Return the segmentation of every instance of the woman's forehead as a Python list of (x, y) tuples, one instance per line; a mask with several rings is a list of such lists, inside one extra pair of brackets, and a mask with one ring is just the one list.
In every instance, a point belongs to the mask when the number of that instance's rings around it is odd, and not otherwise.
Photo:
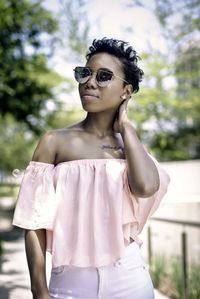
[(116, 57), (113, 55), (107, 53), (101, 52), (103, 53), (98, 53), (93, 55), (86, 64), (86, 66), (90, 67), (95, 70), (102, 68), (106, 68), (111, 70), (114, 72), (123, 72), (123, 69), (121, 61)]

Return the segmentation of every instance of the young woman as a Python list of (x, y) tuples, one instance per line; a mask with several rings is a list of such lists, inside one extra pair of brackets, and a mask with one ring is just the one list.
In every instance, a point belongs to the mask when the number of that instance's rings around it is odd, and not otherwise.
[[(142, 79), (143, 73), (138, 66), (138, 57), (134, 49), (127, 43), (119, 40), (104, 38), (100, 40), (94, 40), (86, 57), (86, 63), (84, 67), (79, 66), (74, 69), (75, 78), (79, 84), (79, 91), (83, 109), (88, 112), (86, 118), (81, 122), (70, 127), (48, 132), (42, 137), (26, 170), (22, 183), (14, 216), (13, 224), (25, 229), (25, 243), (31, 281), (31, 288), (34, 299), (58, 298), (63, 299), (154, 299), (152, 282), (147, 268), (140, 253), (141, 240), (137, 237), (142, 230), (147, 219), (156, 209), (167, 188), (169, 177), (161, 167), (145, 150), (137, 136), (136, 132), (127, 115), (127, 105), (133, 92), (139, 91), (139, 83)], [(48, 289), (45, 274), (45, 250), (52, 252), (52, 268), (49, 288)]]

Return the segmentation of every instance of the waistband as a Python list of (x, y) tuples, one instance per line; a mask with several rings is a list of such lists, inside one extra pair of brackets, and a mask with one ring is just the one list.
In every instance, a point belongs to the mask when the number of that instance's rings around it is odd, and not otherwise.
[[(123, 265), (126, 267), (138, 267), (145, 266), (145, 263), (143, 258), (141, 254), (141, 251), (139, 245), (135, 242), (130, 243), (125, 249), (123, 254), (121, 258), (118, 259), (112, 264), (100, 267), (97, 267), (96, 269), (110, 268), (110, 267), (119, 265)], [(62, 272), (65, 268), (81, 270), (88, 269), (90, 269), (91, 270), (95, 268), (88, 267), (83, 268), (85, 267), (78, 268), (80, 267), (66, 265), (62, 265), (54, 268), (53, 266), (52, 271), (55, 272)]]

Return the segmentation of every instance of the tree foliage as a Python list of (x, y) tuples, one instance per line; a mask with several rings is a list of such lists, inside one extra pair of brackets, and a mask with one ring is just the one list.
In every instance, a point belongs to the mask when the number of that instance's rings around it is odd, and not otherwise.
[[(160, 159), (167, 160), (176, 160), (200, 158), (200, 102), (198, 93), (200, 81), (200, 63), (199, 59), (200, 53), (200, 49), (199, 45), (200, 39), (200, 23), (199, 19), (200, 7), (200, 0), (176, 1), (169, 0), (163, 1), (159, 0), (153, 2), (150, 8), (147, 1), (132, 1), (135, 5), (139, 5), (152, 10), (157, 17), (162, 27), (162, 31), (168, 42), (169, 50), (167, 54), (156, 52), (157, 57), (152, 53), (145, 56), (146, 67), (153, 79), (148, 78), (143, 92), (138, 95), (138, 101), (136, 104), (134, 116), (138, 120), (141, 136), (148, 141), (150, 146)], [(176, 85), (165, 87), (165, 79), (171, 76), (175, 77)], [(152, 117), (154, 121), (153, 129), (147, 130), (142, 122), (148, 119), (152, 121)], [(159, 64), (160, 59), (167, 63)], [(142, 96), (146, 97), (146, 100), (141, 98)], [(152, 81), (157, 83), (152, 85)], [(161, 74), (165, 74), (164, 78)]]
[(169, 0), (162, 3), (158, 0), (156, 10), (156, 14), (171, 38), (172, 43), (175, 45), (174, 50), (174, 75), (176, 79), (177, 85), (175, 92), (175, 107), (173, 114), (176, 118), (176, 129), (174, 133), (169, 134), (169, 141), (171, 138), (171, 145), (172, 150), (174, 145), (174, 153), (179, 149), (180, 157), (176, 158), (200, 158), (200, 101), (198, 93), (200, 85), (200, 63), (199, 59), (200, 53), (200, 49), (199, 45), (200, 39), (200, 21), (199, 17), (200, 11), (200, 0), (178, 1), (175, 3)]
[[(169, 66), (164, 55), (152, 52), (151, 54), (147, 53), (143, 55), (145, 74), (145, 79), (141, 86), (139, 93), (133, 96), (133, 100), (130, 104), (130, 116), (132, 120), (134, 120), (138, 133), (145, 144), (161, 160), (167, 160), (171, 158), (169, 154), (163, 152), (163, 149), (166, 145), (167, 140), (162, 139), (158, 137), (162, 132), (162, 136), (166, 136), (172, 132), (174, 132), (176, 127), (176, 118), (174, 114), (175, 105), (174, 89), (169, 89), (166, 81), (171, 75)], [(154, 143), (154, 138), (160, 139), (160, 144)], [(170, 153), (172, 157), (173, 153)]]
[[(67, 0), (60, 0), (61, 8), (61, 29), (63, 32), (64, 39), (63, 40), (63, 44), (65, 45), (67, 44), (68, 51), (68, 55), (70, 55), (70, 61), (74, 60), (77, 62), (84, 62), (85, 54), (87, 50), (89, 42), (89, 30), (90, 26), (86, 10), (86, 0), (77, 0), (73, 1)], [(69, 57), (66, 59), (69, 60)]]
[(33, 148), (35, 144), (34, 134), (27, 130), (27, 128), (25, 124), (21, 122), (16, 122), (14, 118), (11, 114), (7, 114), (4, 119), (0, 118), (0, 153), (1, 151), (0, 160), (0, 170), (8, 171), (12, 171), (16, 168), (23, 169), (27, 163), (27, 161), (31, 160)]
[(159, 20), (161, 25), (163, 26), (165, 36), (171, 40), (176, 48), (182, 44), (193, 40), (195, 36), (199, 34), (200, 26), (200, 17), (199, 19), (200, 11), (200, 0), (188, 0), (178, 1), (174, 2), (173, 0), (168, 0), (164, 1), (160, 0), (155, 1), (155, 13)]
[(130, 0), (130, 4), (134, 6), (140, 6), (145, 8), (153, 12), (162, 26), (162, 30), (163, 34), (169, 42), (171, 46), (175, 49), (180, 46), (180, 44), (193, 40), (195, 36), (199, 36), (200, 24), (200, 17), (199, 19), (200, 11), (200, 0), (179, 0), (175, 1), (171, 0), (155, 0), (151, 1), (139, 0)]
[(16, 121), (23, 122), (32, 130), (36, 132), (41, 131), (36, 120), (41, 118), (41, 110), (45, 108), (46, 101), (53, 96), (52, 89), (55, 85), (59, 83), (61, 79), (59, 75), (51, 71), (47, 65), (47, 56), (51, 55), (52, 45), (55, 40), (53, 37), (58, 27), (57, 21), (52, 16), (50, 12), (42, 7), (40, 1), (33, 1), (23, 0), (19, 1), (11, 0), (1, 0), (0, 3), (0, 104), (0, 113), (3, 118), (8, 114), (12, 114)]
[[(67, 0), (59, 0), (61, 7), (61, 16), (57, 21), (53, 18), (51, 13), (41, 5), (41, 1), (37, 0), (0, 0), (0, 116), (1, 136), (0, 147), (1, 155), (0, 164), (3, 169), (22, 168), (30, 158), (35, 142), (34, 132), (38, 133), (49, 128), (55, 128), (65, 126), (83, 117), (83, 113), (78, 109), (66, 108), (58, 105), (58, 100), (54, 100), (54, 110), (50, 112), (47, 108), (48, 103), (54, 96), (52, 88), (61, 82), (61, 78), (48, 67), (47, 60), (51, 56), (57, 40), (56, 31), (60, 28), (63, 41), (63, 55), (68, 62), (76, 61), (82, 63), (89, 43), (89, 30), (90, 26), (86, 9), (86, 1), (82, 0), (71, 1)], [(162, 32), (168, 41), (169, 49), (167, 54), (160, 53), (158, 49), (143, 53), (143, 57), (145, 73), (145, 79), (138, 94), (134, 95), (129, 111), (131, 119), (135, 122), (139, 135), (160, 160), (178, 160), (196, 158), (200, 158), (200, 104), (198, 92), (200, 79), (199, 66), (199, 23), (200, 0), (166, 1), (156, 0), (151, 2), (142, 0), (130, 0), (130, 3), (151, 9), (158, 19), (162, 27)], [(66, 80), (67, 93), (73, 88), (73, 82)], [(171, 85), (167, 83), (172, 77), (175, 78), (176, 85)]]

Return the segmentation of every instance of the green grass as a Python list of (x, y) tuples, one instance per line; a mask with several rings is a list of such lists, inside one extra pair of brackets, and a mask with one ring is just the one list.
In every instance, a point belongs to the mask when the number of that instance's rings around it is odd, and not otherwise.
[[(182, 299), (183, 297), (182, 276), (182, 272), (181, 261), (180, 257), (174, 257), (167, 259), (160, 255), (155, 255), (153, 259), (151, 270), (151, 274), (154, 286), (158, 289), (163, 293), (167, 295), (173, 299)], [(188, 265), (188, 299), (200, 299), (200, 266), (194, 265)]]
[(151, 269), (152, 277), (154, 284), (154, 285), (157, 289), (160, 285), (162, 277), (165, 273), (165, 263), (166, 263), (165, 259), (163, 255), (157, 255), (153, 257), (153, 259)]
[(174, 296), (174, 298), (182, 298), (182, 274), (181, 263), (180, 258), (173, 258), (171, 262), (170, 272), (171, 284)]
[(190, 267), (189, 272), (189, 299), (196, 299), (200, 298), (200, 267), (196, 266), (192, 266), (194, 267)]

